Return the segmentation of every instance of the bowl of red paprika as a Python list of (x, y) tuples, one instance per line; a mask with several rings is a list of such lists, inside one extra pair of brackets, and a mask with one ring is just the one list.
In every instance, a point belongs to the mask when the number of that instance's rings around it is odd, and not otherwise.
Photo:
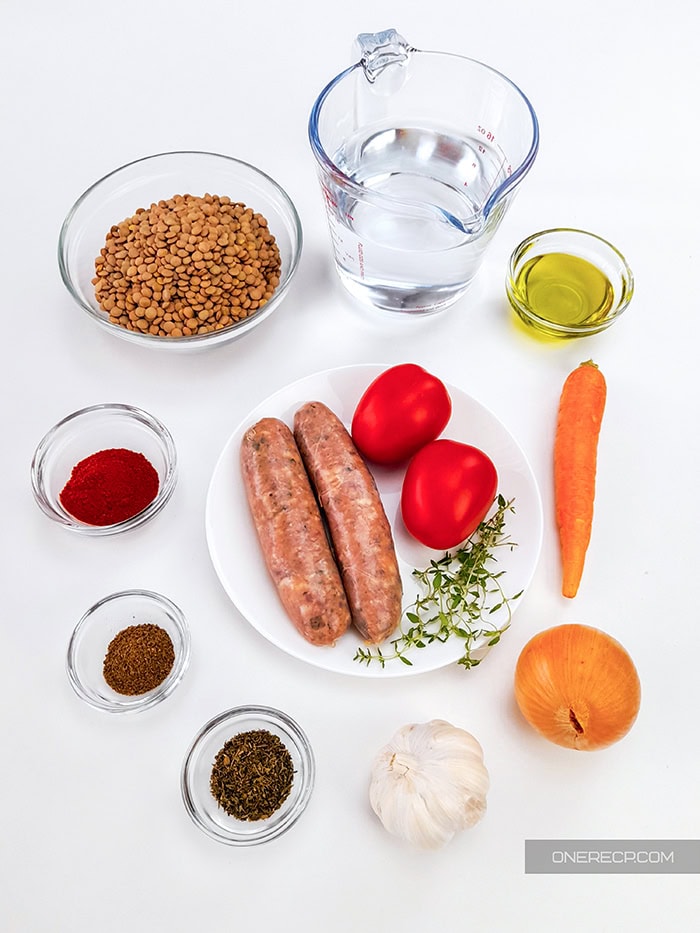
[(51, 428), (38, 445), (31, 464), (31, 482), (36, 502), (46, 515), (61, 526), (84, 535), (102, 536), (120, 533), (141, 526), (160, 512), (169, 500), (174, 490), (177, 474), (176, 448), (170, 432), (157, 418), (143, 410), (126, 404), (92, 405), (68, 415)]

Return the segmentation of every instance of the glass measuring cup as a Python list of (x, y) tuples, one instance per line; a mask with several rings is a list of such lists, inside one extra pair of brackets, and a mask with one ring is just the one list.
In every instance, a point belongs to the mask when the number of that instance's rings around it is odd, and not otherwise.
[(539, 144), (538, 120), (528, 99), (507, 77), (482, 63), (453, 54), (416, 50), (393, 29), (356, 37), (361, 59), (334, 78), (322, 91), (312, 107), (309, 123), (309, 138), (323, 191), (337, 270), (345, 287), (364, 304), (390, 311), (418, 314), (439, 311), (461, 298), (479, 269), (484, 254), (517, 188), (533, 164)]

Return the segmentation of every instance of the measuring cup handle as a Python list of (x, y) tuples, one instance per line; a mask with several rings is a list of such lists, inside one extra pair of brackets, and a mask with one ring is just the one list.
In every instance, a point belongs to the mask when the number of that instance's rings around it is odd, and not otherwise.
[(373, 84), (378, 76), (389, 66), (393, 64), (402, 64), (408, 61), (410, 54), (414, 50), (395, 29), (391, 28), (377, 33), (360, 33), (355, 40), (355, 47), (359, 52), (361, 66), (368, 81)]

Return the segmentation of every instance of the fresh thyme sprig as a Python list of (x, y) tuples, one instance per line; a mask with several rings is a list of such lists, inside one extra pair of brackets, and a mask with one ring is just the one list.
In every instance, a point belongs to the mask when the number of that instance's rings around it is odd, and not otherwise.
[[(514, 512), (513, 499), (507, 501), (500, 493), (496, 499), (497, 508), (490, 518), (485, 519), (467, 543), (453, 552), (431, 562), (424, 570), (415, 569), (412, 574), (422, 586), (422, 592), (403, 613), (403, 620), (399, 635), (390, 641), (389, 648), (359, 648), (353, 659), (367, 665), (374, 662), (384, 667), (388, 661), (397, 659), (406, 665), (413, 666), (408, 653), (436, 642), (444, 643), (450, 638), (461, 638), (464, 643), (464, 653), (457, 663), (468, 669), (477, 666), (483, 658), (475, 655), (475, 643), (485, 638), (486, 643), (477, 647), (483, 655), (497, 643), (510, 625), (512, 616), (511, 603), (522, 595), (522, 591), (507, 597), (500, 582), (506, 570), (494, 570), (490, 565), (497, 562), (496, 548), (506, 547), (511, 550), (517, 546), (504, 531), (507, 512)], [(488, 619), (500, 610), (506, 611), (505, 621), (501, 625), (489, 624)]]

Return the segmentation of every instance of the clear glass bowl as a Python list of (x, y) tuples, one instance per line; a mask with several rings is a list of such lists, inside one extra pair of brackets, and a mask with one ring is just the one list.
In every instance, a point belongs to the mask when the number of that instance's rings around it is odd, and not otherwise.
[[(124, 165), (96, 182), (81, 195), (69, 212), (61, 229), (58, 247), (59, 268), (64, 284), (77, 304), (109, 332), (139, 344), (170, 349), (189, 350), (217, 346), (243, 336), (273, 314), (285, 297), (299, 262), (302, 246), (302, 228), (296, 209), (288, 195), (272, 178), (248, 163), (223, 155), (205, 152), (183, 151), (157, 154)], [(241, 202), (266, 218), (279, 248), (282, 266), (280, 281), (271, 299), (250, 317), (220, 330), (198, 335), (171, 338), (132, 331), (112, 322), (96, 301), (92, 280), (95, 274), (95, 261), (112, 226), (133, 215), (137, 210), (179, 194), (202, 196), (206, 193), (230, 197), (233, 202)]]
[[(171, 434), (159, 420), (141, 409), (124, 404), (100, 404), (76, 411), (60, 421), (41, 440), (35, 452), (31, 466), (31, 481), (35, 498), (39, 506), (49, 518), (68, 529), (85, 535), (102, 536), (124, 532), (142, 525), (160, 512), (171, 497), (176, 484), (177, 472), (176, 450)], [(83, 523), (67, 512), (60, 502), (59, 497), (75, 465), (83, 459), (101, 450), (110, 448), (126, 448), (143, 454), (152, 464), (159, 476), (159, 487), (156, 497), (146, 508), (127, 520), (114, 524), (97, 526)]]
[[(596, 334), (610, 327), (628, 307), (634, 293), (634, 279), (628, 263), (617, 248), (596, 234), (572, 228), (559, 228), (538, 232), (523, 240), (511, 254), (506, 281), (506, 295), (519, 320), (539, 334), (556, 338), (574, 338)], [(555, 255), (584, 260), (601, 274), (594, 281), (579, 268), (551, 259)], [(543, 308), (557, 307), (561, 317), (542, 313)], [(587, 298), (595, 296), (590, 315), (586, 310)], [(608, 284), (604, 290), (602, 284), (606, 279)]]
[[(266, 706), (241, 706), (222, 713), (207, 723), (194, 739), (186, 755), (181, 776), (181, 791), (186, 810), (196, 825), (211, 838), (222, 843), (237, 846), (249, 846), (267, 842), (286, 832), (299, 818), (307, 806), (313, 789), (315, 776), (315, 761), (308, 739), (297, 723), (284, 713)], [(291, 792), (279, 809), (267, 819), (255, 821), (240, 821), (230, 816), (219, 806), (210, 789), (211, 772), (217, 754), (227, 741), (237, 734), (258, 729), (266, 730), (280, 738), (290, 753), (294, 769), (294, 776)]]
[[(77, 695), (95, 709), (115, 713), (139, 712), (153, 707), (169, 696), (180, 682), (189, 664), (190, 652), (190, 632), (184, 615), (176, 605), (164, 596), (147, 590), (134, 589), (115, 593), (104, 598), (89, 609), (78, 623), (70, 639), (67, 656), (67, 671), (70, 682)], [(148, 623), (158, 625), (168, 633), (173, 644), (175, 659), (171, 671), (157, 687), (145, 693), (133, 696), (123, 695), (111, 689), (103, 677), (103, 665), (109, 644), (120, 631), (130, 626)]]

